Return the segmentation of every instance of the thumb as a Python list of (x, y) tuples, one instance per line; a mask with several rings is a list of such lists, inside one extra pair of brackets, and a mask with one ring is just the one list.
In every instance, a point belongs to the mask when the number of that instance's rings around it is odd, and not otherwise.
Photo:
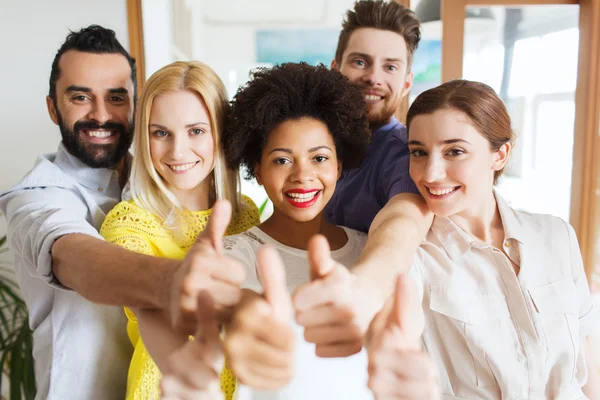
[(204, 243), (210, 246), (218, 253), (222, 253), (223, 242), (223, 238), (231, 220), (232, 208), (228, 200), (217, 200), (214, 205), (206, 228), (198, 236), (196, 243)]
[(420, 350), (420, 340), (423, 329), (423, 315), (421, 307), (417, 299), (416, 288), (414, 281), (409, 276), (403, 275), (398, 275), (396, 282), (392, 309), (388, 317), (387, 324), (387, 328), (395, 327), (399, 328), (401, 332), (408, 350)]
[(323, 235), (315, 235), (309, 240), (308, 247), (308, 255), (310, 267), (310, 275), (311, 281), (324, 277), (335, 267), (335, 263), (331, 257), (331, 253), (328, 241)]
[(292, 315), (292, 302), (287, 287), (285, 269), (280, 256), (276, 249), (267, 245), (263, 245), (257, 252), (257, 266), (258, 274), (264, 290), (264, 297), (273, 309), (274, 316), (281, 321), (286, 321), (290, 319)]

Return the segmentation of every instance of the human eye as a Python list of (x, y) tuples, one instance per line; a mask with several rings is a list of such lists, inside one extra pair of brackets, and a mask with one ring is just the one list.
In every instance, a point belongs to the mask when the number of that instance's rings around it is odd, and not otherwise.
[(125, 102), (125, 98), (122, 96), (110, 96), (109, 99), (111, 102), (116, 103), (121, 103)]
[(282, 157), (278, 158), (276, 158), (273, 162), (278, 165), (282, 165), (287, 164), (292, 162), (289, 159)]
[(206, 132), (203, 129), (199, 128), (194, 128), (190, 130), (190, 134), (195, 135), (195, 136), (200, 135)]
[(363, 67), (366, 66), (366, 62), (362, 59), (358, 58), (353, 60), (353, 64), (359, 67)]
[(461, 149), (459, 149), (453, 148), (455, 149), (451, 149), (446, 153), (450, 156), (454, 157), (458, 157), (466, 153), (465, 152), (465, 151)]
[(71, 99), (76, 102), (83, 102), (88, 101), (91, 99), (87, 96), (82, 94), (77, 94), (73, 96), (72, 97)]
[(314, 161), (316, 161), (318, 163), (322, 163), (328, 160), (329, 158), (325, 156), (321, 155), (318, 155), (314, 157)]
[(410, 153), (411, 156), (417, 158), (422, 157), (427, 155), (426, 152), (421, 149), (412, 149)]
[(386, 68), (388, 71), (393, 72), (397, 71), (398, 69), (399, 68), (395, 65), (387, 65)]
[(159, 138), (163, 138), (168, 136), (168, 132), (167, 132), (163, 130), (156, 130), (152, 132), (152, 134), (153, 136)]

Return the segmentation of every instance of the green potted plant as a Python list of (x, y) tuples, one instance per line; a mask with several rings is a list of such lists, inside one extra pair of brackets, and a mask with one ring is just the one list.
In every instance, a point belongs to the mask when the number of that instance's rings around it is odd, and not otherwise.
[[(13, 278), (14, 274), (10, 263), (5, 260), (0, 260), (0, 365), (2, 369), (2, 379), (0, 379), (0, 392), (2, 392), (3, 381), (9, 384), (9, 400), (33, 400), (36, 393), (34, 370), (34, 364), (32, 352), (33, 341), (32, 332), (29, 327), (28, 320), (28, 311), (25, 303), (20, 296), (18, 287)], [(8, 251), (6, 236), (1, 236), (0, 241), (0, 257)]]

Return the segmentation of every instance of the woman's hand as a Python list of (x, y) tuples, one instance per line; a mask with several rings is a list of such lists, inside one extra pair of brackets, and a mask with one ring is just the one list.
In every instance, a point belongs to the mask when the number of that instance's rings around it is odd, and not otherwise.
[(264, 246), (257, 252), (257, 269), (264, 291), (262, 296), (250, 290), (243, 290), (241, 301), (235, 309), (230, 322), (226, 330), (225, 349), (230, 367), (241, 383), (255, 389), (264, 390), (275, 390), (287, 385), (293, 376), (295, 335), (290, 323), (293, 314), (290, 296), (287, 289), (283, 264), (277, 250)]
[(377, 400), (408, 399), (423, 400), (440, 399), (440, 392), (437, 381), (437, 371), (433, 363), (421, 349), (420, 340), (424, 325), (421, 307), (415, 299), (414, 290), (414, 283), (408, 276), (399, 276), (394, 293), (383, 308), (376, 316), (371, 324), (366, 338), (369, 363), (369, 380), (368, 384)]
[(162, 400), (211, 400), (224, 399), (220, 386), (220, 374), (224, 364), (224, 354), (220, 335), (220, 326), (216, 319), (212, 302), (210, 295), (203, 293), (198, 294), (197, 320), (198, 320), (196, 333), (193, 340), (189, 340), (181, 347), (173, 352), (168, 358), (168, 373), (161, 379)]

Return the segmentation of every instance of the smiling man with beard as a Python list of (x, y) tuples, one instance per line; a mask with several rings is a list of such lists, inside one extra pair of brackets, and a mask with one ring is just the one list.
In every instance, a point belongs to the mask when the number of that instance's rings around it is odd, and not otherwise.
[[(7, 216), (9, 244), (14, 253), (14, 267), (21, 292), (29, 310), (30, 327), (33, 331), (37, 399), (124, 399), (128, 364), (132, 353), (124, 328), (126, 320), (121, 307), (99, 305), (90, 302), (85, 286), (114, 297), (109, 285), (94, 275), (93, 263), (78, 253), (86, 239), (105, 245), (97, 232), (105, 216), (121, 198), (121, 190), (127, 179), (130, 156), (128, 152), (132, 139), (136, 75), (135, 62), (117, 40), (114, 31), (93, 25), (76, 32), (71, 32), (56, 54), (51, 70), (47, 106), (52, 121), (59, 126), (62, 140), (56, 153), (41, 156), (33, 169), (15, 187), (0, 195), (0, 209)], [(56, 256), (61, 255), (75, 268), (59, 275)], [(96, 262), (117, 263), (109, 257), (105, 260), (96, 256)], [(63, 252), (57, 250), (56, 242), (65, 244)], [(71, 242), (76, 237), (85, 238), (82, 243)]]

